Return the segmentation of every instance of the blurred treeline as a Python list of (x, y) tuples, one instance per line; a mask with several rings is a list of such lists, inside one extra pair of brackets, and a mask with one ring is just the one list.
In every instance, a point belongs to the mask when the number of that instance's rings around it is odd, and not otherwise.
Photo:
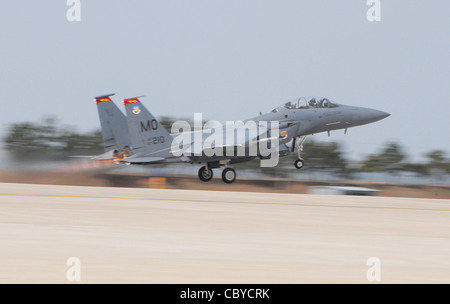
[(11, 125), (6, 136), (3, 141), (6, 145), (6, 149), (14, 160), (22, 161), (33, 160), (58, 160), (66, 158), (73, 155), (96, 155), (104, 152), (103, 146), (102, 135), (100, 130), (84, 134), (78, 133), (73, 127), (61, 126), (55, 117), (47, 116), (39, 123), (30, 123), (32, 122), (16, 123)]
[[(10, 125), (8, 132), (3, 141), (9, 154), (13, 159), (18, 161), (37, 160), (61, 160), (71, 156), (91, 156), (101, 154), (104, 152), (102, 136), (101, 130), (98, 130), (82, 134), (76, 131), (75, 127), (64, 126), (59, 123), (58, 119), (52, 116), (48, 116), (43, 118), (41, 122), (37, 123), (26, 122), (22, 123), (17, 123)], [(164, 126), (170, 133), (172, 123), (178, 120), (167, 116), (163, 116), (159, 118), (160, 124)], [(186, 121), (193, 125), (192, 121), (184, 119), (178, 119)]]
[[(450, 173), (450, 159), (444, 150), (433, 150), (425, 154), (424, 162), (410, 162), (408, 156), (400, 144), (393, 142), (389, 142), (373, 153), (358, 161), (352, 161), (347, 159), (340, 143), (336, 142), (315, 142), (310, 136), (305, 142), (302, 156), (305, 160), (305, 170), (314, 171), (326, 171), (341, 177), (351, 179), (356, 173), (367, 172), (382, 172), (395, 175), (401, 172), (409, 172), (419, 176), (428, 176), (436, 178), (443, 178)], [(46, 117), (39, 123), (18, 123), (11, 125), (7, 134), (3, 141), (10, 156), (19, 161), (50, 159), (64, 159), (69, 156), (82, 155), (96, 155), (104, 152), (101, 131), (95, 131), (83, 134), (78, 133), (74, 128), (61, 126), (55, 117)], [(297, 157), (296, 152), (282, 158), (277, 168), (260, 168), (258, 160), (236, 165), (236, 168), (258, 170), (264, 174), (282, 176), (283, 172), (279, 169), (285, 167), (293, 168), (293, 162)], [(160, 124), (170, 131), (172, 124), (176, 119), (167, 116), (159, 117)]]
[[(411, 162), (403, 147), (399, 144), (394, 142), (389, 142), (373, 153), (358, 161), (347, 159), (340, 143), (336, 142), (319, 142), (315, 141), (309, 137), (304, 144), (302, 155), (305, 161), (305, 166), (303, 170), (312, 171), (310, 172), (319, 171), (330, 173), (342, 178), (349, 179), (355, 178), (358, 173), (383, 173), (393, 175), (393, 176), (408, 173), (418, 176), (427, 177), (431, 177), (435, 179), (442, 180), (450, 175), (450, 160), (444, 151), (440, 150), (434, 150), (425, 154), (424, 161), (420, 162)], [(293, 153), (288, 156), (281, 158), (279, 166), (293, 167), (294, 160), (297, 158), (297, 153)], [(283, 172), (274, 168), (262, 168), (263, 172), (269, 174), (283, 175)]]

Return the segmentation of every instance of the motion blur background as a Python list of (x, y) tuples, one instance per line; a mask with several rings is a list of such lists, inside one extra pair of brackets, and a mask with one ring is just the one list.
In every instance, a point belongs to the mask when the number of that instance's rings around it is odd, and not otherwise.
[[(69, 7), (65, 2), (8, 1), (0, 3), (0, 42), (2, 59), (0, 63), (1, 137), (0, 168), (4, 171), (32, 171), (65, 170), (70, 167), (72, 171), (90, 170), (93, 165), (79, 159), (68, 159), (73, 155), (93, 155), (102, 152), (97, 113), (92, 96), (116, 91), (115, 101), (145, 93), (144, 104), (169, 127), (171, 121), (183, 118), (192, 120), (194, 112), (202, 112), (204, 118), (222, 121), (245, 119), (267, 111), (288, 100), (305, 95), (325, 96), (338, 103), (374, 108), (391, 113), (391, 117), (380, 122), (349, 130), (347, 136), (341, 131), (311, 136), (307, 141), (304, 152), (306, 166), (301, 172), (292, 167), (293, 157), (285, 157), (277, 168), (260, 169), (257, 161), (239, 166), (239, 177), (260, 178), (281, 178), (335, 181), (341, 180), (449, 185), (450, 175), (448, 119), (449, 114), (450, 29), (447, 13), (450, 9), (449, 1), (381, 1), (381, 22), (369, 22), (365, 16), (369, 8), (364, 1), (343, 2), (329, 1), (110, 1), (81, 1), (81, 22), (69, 22), (65, 16)], [(145, 175), (196, 174), (197, 166), (171, 166), (125, 169)], [(13, 180), (10, 174), (3, 173), (3, 180)]]

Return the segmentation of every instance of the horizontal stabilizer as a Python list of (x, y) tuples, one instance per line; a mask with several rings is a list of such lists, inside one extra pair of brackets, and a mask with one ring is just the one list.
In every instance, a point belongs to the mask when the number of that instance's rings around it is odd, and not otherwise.
[(110, 160), (115, 159), (114, 150), (111, 150), (99, 155), (92, 157), (93, 160)]
[(155, 163), (160, 162), (165, 160), (165, 158), (161, 157), (130, 157), (120, 160), (120, 162), (128, 163), (133, 164), (152, 163)]

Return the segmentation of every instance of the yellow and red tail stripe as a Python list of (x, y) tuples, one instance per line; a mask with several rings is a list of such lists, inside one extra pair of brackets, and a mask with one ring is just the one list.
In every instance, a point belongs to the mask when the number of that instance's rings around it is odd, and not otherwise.
[(134, 98), (130, 99), (126, 99), (122, 102), (124, 102), (124, 106), (125, 105), (131, 104), (138, 103), (141, 101), (137, 98)]
[(96, 98), (96, 103), (99, 104), (97, 103), (108, 102), (112, 100), (108, 97), (103, 97), (101, 98)]

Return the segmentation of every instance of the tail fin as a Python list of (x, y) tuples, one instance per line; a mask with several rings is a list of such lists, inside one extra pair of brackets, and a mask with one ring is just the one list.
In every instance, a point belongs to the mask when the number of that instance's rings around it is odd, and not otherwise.
[(96, 100), (101, 126), (105, 152), (113, 149), (121, 149), (131, 145), (127, 122), (127, 120), (125, 116), (117, 106), (111, 99), (110, 97), (116, 94), (109, 94), (95, 97), (95, 102)]
[(141, 96), (124, 100), (128, 123), (128, 127), (131, 137), (131, 144), (134, 149), (145, 147), (147, 152), (152, 153), (164, 150), (170, 150), (172, 141), (172, 136), (147, 109), (140, 101), (138, 98), (143, 97)]

